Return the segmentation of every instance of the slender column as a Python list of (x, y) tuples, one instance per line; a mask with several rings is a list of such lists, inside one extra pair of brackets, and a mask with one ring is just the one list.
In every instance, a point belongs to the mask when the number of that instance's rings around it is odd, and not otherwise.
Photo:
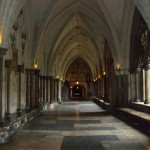
[(120, 77), (120, 107), (123, 107), (124, 99), (124, 75), (123, 73)]
[(45, 89), (45, 76), (43, 76), (42, 80), (43, 78), (43, 104), (47, 103), (46, 102), (46, 99), (45, 92), (46, 94)]
[(43, 78), (44, 77), (40, 76), (40, 103), (42, 106), (43, 102)]
[(30, 108), (30, 69), (26, 69), (26, 110), (28, 111)]
[(101, 89), (102, 95), (102, 99), (104, 99), (104, 78), (102, 76), (101, 83), (101, 88), (102, 90)]
[(7, 104), (6, 113), (6, 117), (11, 117), (10, 110), (10, 80), (11, 68), (12, 60), (5, 60), (5, 65), (7, 73), (6, 77), (7, 75)]
[(54, 89), (54, 102), (56, 102), (56, 94), (57, 90), (56, 92), (57, 88), (56, 79), (53, 79)]
[(148, 65), (145, 69), (145, 102), (143, 103), (148, 104), (150, 103), (150, 64), (148, 64)]
[(109, 102), (110, 102), (110, 88), (109, 90), (110, 86), (110, 78), (108, 76), (106, 79), (107, 90), (106, 101)]
[(108, 101), (108, 79), (105, 75), (104, 77), (104, 99), (107, 103)]
[(132, 96), (131, 89), (132, 91), (131, 84), (131, 73), (129, 71), (128, 78), (128, 103), (129, 105), (132, 100)]
[(62, 93), (61, 95), (62, 89), (62, 82), (63, 81), (59, 80), (58, 87), (58, 100), (60, 104), (62, 101)]
[(17, 105), (18, 109), (17, 107), (17, 113), (20, 115), (22, 113), (21, 104), (21, 74), (24, 70), (24, 66), (22, 65), (18, 65), (18, 107)]
[(96, 80), (96, 96), (98, 99), (98, 80)]
[(40, 70), (35, 70), (35, 107), (38, 108), (39, 106), (39, 101), (40, 97), (39, 90), (40, 92), (39, 87), (39, 76)]
[(99, 77), (98, 82), (98, 98), (102, 97), (101, 96), (101, 81)]
[(35, 70), (34, 69), (30, 69), (30, 108), (31, 110), (35, 108)]
[(126, 107), (128, 105), (128, 101), (130, 98), (129, 91), (128, 93), (129, 89), (129, 83), (130, 85), (129, 81), (130, 82), (129, 78), (129, 74), (128, 70), (124, 70), (123, 78), (122, 91), (122, 97), (123, 95), (122, 102), (122, 107)]
[(135, 85), (136, 89), (136, 97), (135, 102), (140, 102), (140, 74), (141, 70), (142, 69), (138, 68), (136, 70), (136, 82), (135, 83), (136, 87)]
[(50, 104), (54, 103), (53, 102), (53, 97), (54, 91), (53, 93), (54, 89), (54, 85), (53, 81), (54, 83), (53, 78), (51, 75), (50, 80)]
[(59, 102), (59, 79), (56, 79), (56, 90), (57, 88), (56, 97), (56, 101)]
[(142, 75), (143, 77), (142, 80), (143, 78), (142, 82), (143, 85), (142, 88), (143, 86), (142, 90), (143, 88), (142, 95), (142, 102), (146, 101), (145, 100), (145, 71), (146, 70), (142, 69)]
[(0, 122), (4, 122), (2, 121), (3, 115), (3, 94), (2, 96), (3, 90), (3, 57), (6, 53), (7, 49), (0, 47), (0, 119), (1, 121)]
[(48, 76), (48, 102), (50, 105), (50, 76)]
[(121, 70), (119, 69), (117, 70), (116, 71), (116, 83), (117, 87), (116, 85), (117, 89), (116, 87), (117, 91), (116, 92), (117, 94), (116, 107), (121, 106), (121, 79), (120, 75), (121, 76), (120, 74)]
[(101, 77), (99, 80), (99, 95), (100, 93), (99, 98), (103, 97), (102, 96), (102, 92), (101, 85)]
[(49, 77), (47, 75), (45, 79), (46, 85), (46, 103), (48, 103), (48, 95), (49, 89), (48, 91), (49, 84), (48, 83)]

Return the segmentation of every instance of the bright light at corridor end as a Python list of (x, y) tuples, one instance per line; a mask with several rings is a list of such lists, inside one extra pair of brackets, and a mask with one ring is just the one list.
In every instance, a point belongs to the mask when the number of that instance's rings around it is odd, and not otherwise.
[(77, 86), (79, 83), (80, 82), (76, 82)]

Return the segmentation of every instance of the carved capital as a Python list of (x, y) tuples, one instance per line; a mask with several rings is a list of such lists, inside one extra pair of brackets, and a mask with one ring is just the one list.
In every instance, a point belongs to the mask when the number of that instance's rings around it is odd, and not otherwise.
[(1, 57), (5, 55), (7, 51), (7, 49), (5, 48), (0, 47), (0, 55)]
[(12, 60), (8, 59), (9, 60), (5, 60), (5, 67), (7, 68), (11, 68), (12, 66)]

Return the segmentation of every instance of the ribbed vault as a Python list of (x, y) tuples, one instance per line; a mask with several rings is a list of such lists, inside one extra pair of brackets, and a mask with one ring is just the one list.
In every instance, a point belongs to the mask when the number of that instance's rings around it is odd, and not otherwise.
[[(119, 59), (117, 48), (120, 45), (116, 45), (117, 41), (113, 26), (110, 26), (108, 20), (109, 20), (99, 6), (99, 4), (96, 0), (92, 1), (88, 0), (88, 1), (79, 0), (81, 1), (70, 1), (66, 1), (62, 3), (59, 0), (59, 3), (56, 2), (51, 10), (51, 12), (46, 18), (42, 26), (38, 36), (37, 43), (35, 46), (34, 58), (40, 63), (43, 74), (47, 74), (55, 76), (59, 76), (62, 79), (69, 65), (76, 59), (80, 57), (88, 64), (91, 69), (93, 76), (93, 78), (98, 75), (101, 70), (104, 70), (104, 50), (105, 40), (107, 40), (109, 44), (112, 51), (112, 54), (116, 64), (118, 63)], [(98, 72), (97, 68), (100, 68)]]

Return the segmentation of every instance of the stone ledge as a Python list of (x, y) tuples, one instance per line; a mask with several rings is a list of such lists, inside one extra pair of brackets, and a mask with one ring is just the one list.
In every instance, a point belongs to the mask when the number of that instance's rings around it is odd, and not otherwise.
[(138, 111), (139, 111), (150, 114), (150, 104), (144, 104), (144, 102), (133, 102), (130, 104), (130, 108), (134, 109)]
[(103, 109), (108, 110), (110, 109), (110, 103), (108, 103), (103, 100), (98, 98), (94, 98), (94, 102), (102, 107)]
[(143, 132), (147, 132), (145, 133), (150, 134), (150, 115), (146, 113), (142, 112), (129, 108), (118, 108), (117, 111), (117, 115), (121, 118), (130, 122), (138, 127), (139, 127), (145, 131)]
[(4, 126), (0, 128), (0, 144), (4, 143), (8, 141), (8, 137), (17, 131), (18, 128), (22, 126), (26, 123), (30, 121), (35, 118), (35, 117), (39, 115), (39, 109), (36, 109), (32, 111), (22, 115), (23, 116), (18, 117), (15, 119), (9, 121), (5, 123), (4, 122)]

